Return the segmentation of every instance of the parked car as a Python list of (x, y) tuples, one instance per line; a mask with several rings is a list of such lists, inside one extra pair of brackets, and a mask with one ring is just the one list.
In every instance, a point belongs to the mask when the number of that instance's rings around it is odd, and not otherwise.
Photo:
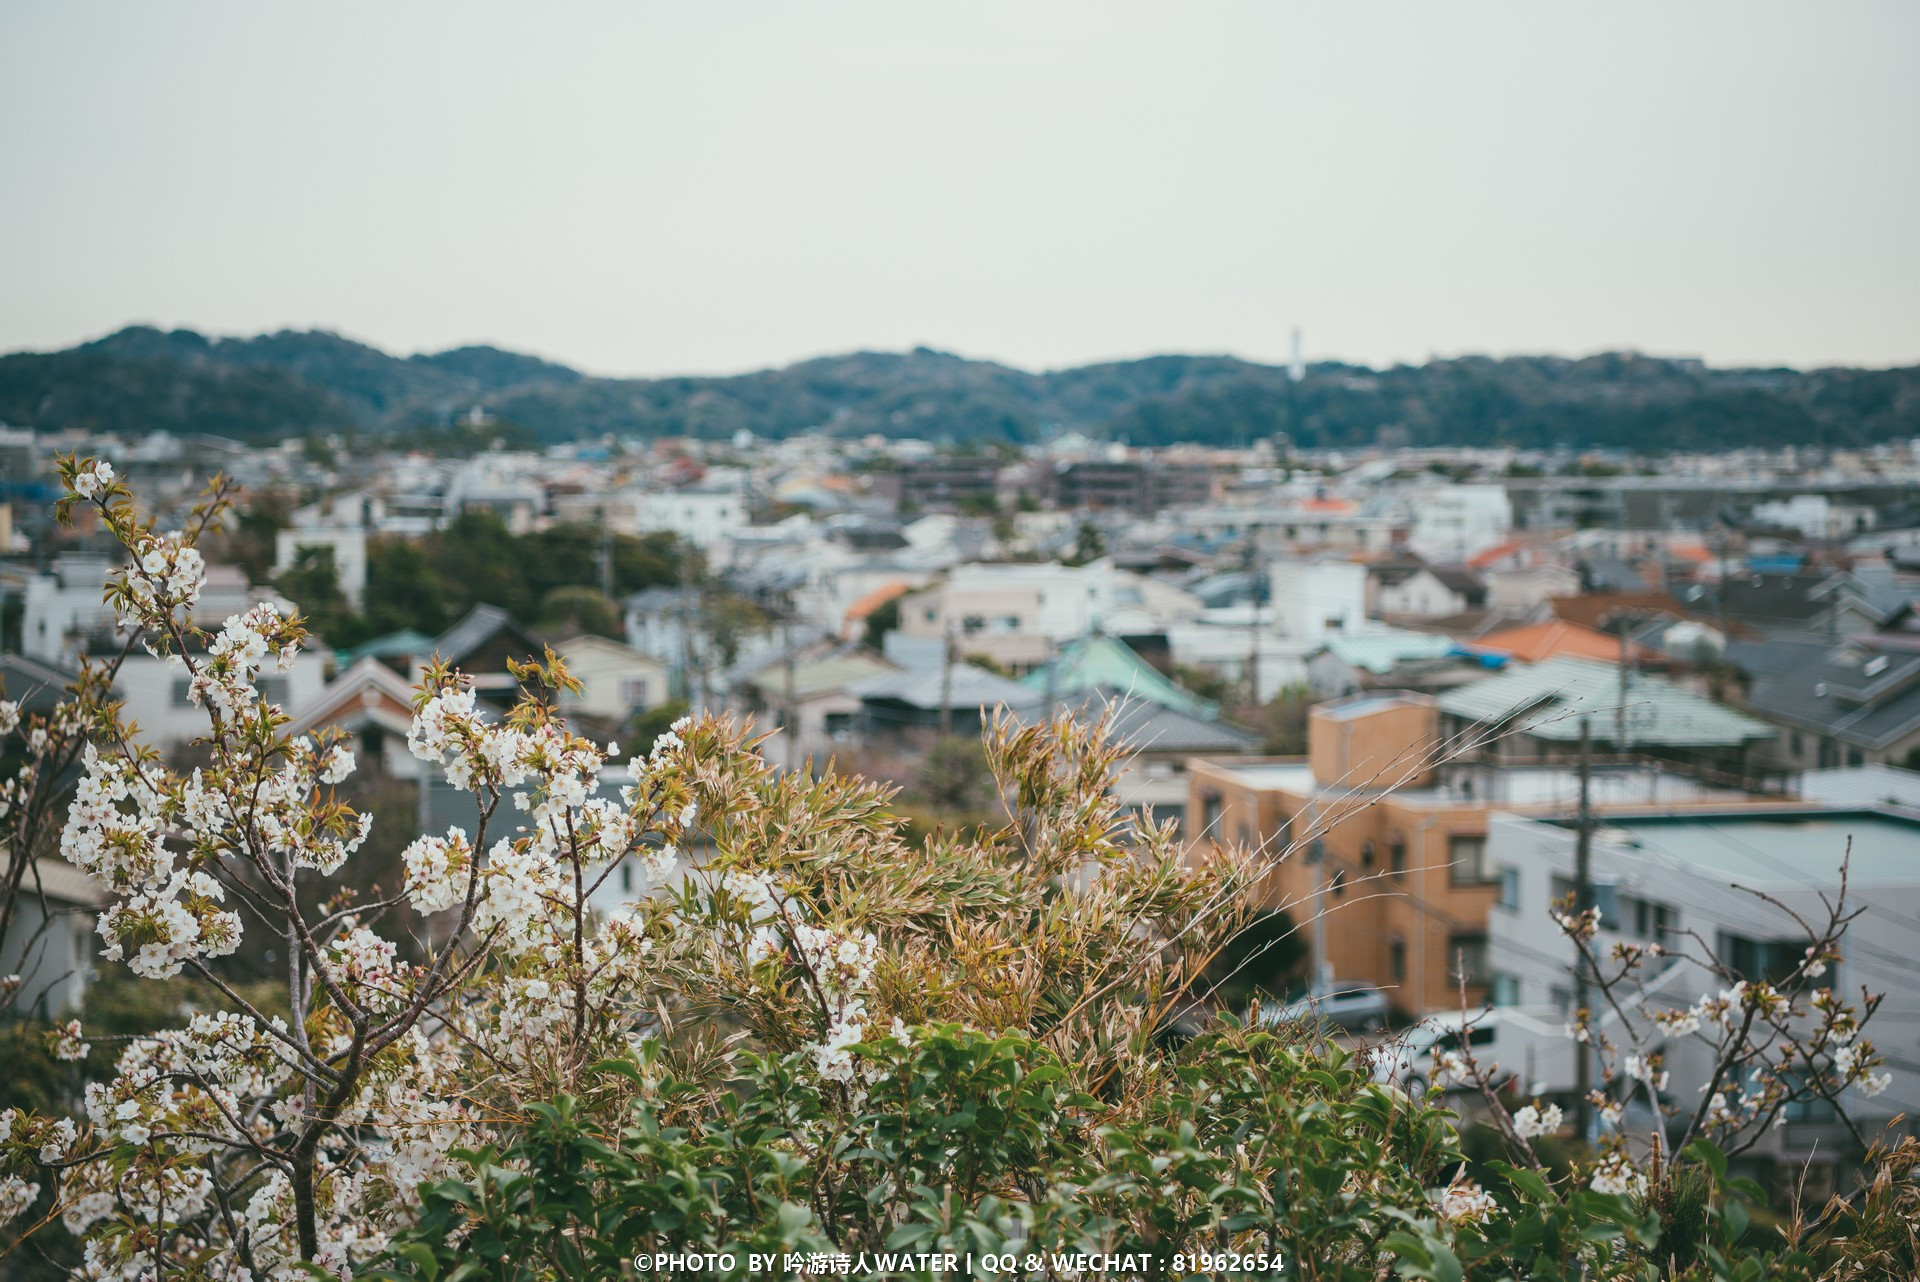
[(1341, 988), (1324, 994), (1310, 995), (1290, 1003), (1266, 1003), (1256, 1013), (1254, 1022), (1270, 1027), (1291, 1023), (1313, 1022), (1348, 1031), (1375, 1031), (1385, 1026), (1389, 1011), (1386, 995), (1378, 987), (1363, 981), (1354, 981)]
[(1377, 1082), (1398, 1085), (1414, 1094), (1424, 1091), (1432, 1081), (1435, 1057), (1440, 1053), (1468, 1049), (1477, 1062), (1492, 1071), (1496, 1084), (1516, 1079), (1527, 1093), (1556, 1084), (1562, 1076), (1571, 1081), (1572, 1047), (1562, 1024), (1550, 1023), (1543, 1015), (1505, 1006), (1464, 1014), (1457, 1010), (1430, 1015), (1400, 1036), (1372, 1047), (1372, 1073)]

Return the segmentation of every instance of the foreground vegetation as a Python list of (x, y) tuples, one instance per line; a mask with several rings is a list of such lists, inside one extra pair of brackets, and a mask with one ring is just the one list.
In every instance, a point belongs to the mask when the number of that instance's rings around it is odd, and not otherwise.
[[(90, 502), (135, 558), (106, 588), (134, 643), (177, 657), (210, 725), (199, 768), (176, 769), (140, 747), (110, 695), (114, 661), (89, 666), (58, 711), (15, 721), (27, 765), (5, 786), (9, 887), (25, 885), (22, 860), (57, 851), (111, 890), (98, 927), (106, 958), (168, 996), (143, 1029), (121, 1014), (45, 1029), (46, 1072), (0, 1089), (1, 1268), (131, 1278), (610, 1279), (639, 1253), (723, 1253), (713, 1274), (758, 1275), (750, 1256), (841, 1257), (863, 1275), (926, 1275), (928, 1253), (1065, 1272), (1052, 1255), (1115, 1255), (1130, 1276), (1251, 1275), (1315, 1278), (1882, 1278), (1913, 1272), (1913, 1142), (1870, 1154), (1870, 1180), (1848, 1198), (1777, 1221), (1725, 1160), (1795, 1103), (1881, 1088), (1880, 1056), (1862, 1033), (1875, 1007), (1811, 985), (1839, 956), (1848, 912), (1809, 925), (1806, 959), (1791, 990), (1746, 983), (1657, 1014), (1737, 1066), (1671, 1149), (1626, 1134), (1618, 1119), (1665, 1074), (1631, 1026), (1597, 1045), (1607, 1129), (1595, 1144), (1557, 1147), (1557, 1110), (1495, 1091), (1491, 1065), (1449, 1059), (1444, 1071), (1483, 1100), (1493, 1128), (1465, 1134), (1437, 1099), (1409, 1096), (1312, 1031), (1215, 1026), (1189, 1037), (1176, 1025), (1253, 914), (1252, 887), (1283, 851), (1232, 851), (1191, 863), (1170, 829), (1139, 831), (1109, 795), (1120, 750), (1100, 724), (995, 725), (984, 744), (999, 810), (996, 822), (906, 840), (886, 789), (829, 770), (818, 778), (769, 771), (745, 729), (721, 719), (679, 722), (631, 757), (571, 733), (550, 699), (571, 680), (552, 655), (518, 669), (528, 692), (505, 717), (487, 712), (457, 672), (427, 671), (408, 745), (475, 802), (470, 826), (412, 836), (397, 887), (349, 889), (371, 822), (341, 795), (356, 762), (337, 738), (292, 739), (255, 678), (303, 643), (301, 625), (261, 606), (206, 634), (183, 620), (203, 573), (194, 545), (232, 498), (218, 484), (183, 532), (155, 532), (105, 464), (67, 461), (68, 503)], [(285, 972), (272, 992), (238, 984), (231, 966), (248, 935), (271, 936)], [(619, 867), (640, 868), (654, 893), (631, 899), (597, 894)], [(1635, 955), (1589, 960), (1601, 990), (1631, 981)], [(1597, 919), (1569, 903), (1561, 927), (1584, 944)]]

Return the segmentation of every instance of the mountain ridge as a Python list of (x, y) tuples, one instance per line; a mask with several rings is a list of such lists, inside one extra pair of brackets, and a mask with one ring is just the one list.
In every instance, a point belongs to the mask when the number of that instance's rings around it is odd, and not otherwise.
[(210, 337), (193, 330), (136, 325), (64, 350), (0, 355), (0, 422), (123, 433), (203, 431), (257, 442), (316, 433), (384, 434), (445, 424), (474, 404), (546, 441), (617, 435), (784, 436), (820, 428), (842, 435), (911, 436), (956, 443), (987, 440), (1035, 441), (1061, 429), (1143, 445), (1237, 445), (1282, 432), (1300, 446), (1489, 444), (1618, 448), (1645, 452), (1794, 444), (1863, 446), (1920, 435), (1920, 365), (1890, 369), (1711, 368), (1695, 361), (1619, 352), (1586, 356), (1461, 357), (1379, 369), (1334, 362), (1314, 363), (1296, 385), (1282, 368), (1225, 355), (1158, 355), (1036, 372), (926, 348), (838, 353), (744, 374), (619, 378), (592, 376), (560, 363), (480, 343), (403, 357), (330, 331), (288, 329), (246, 337)]

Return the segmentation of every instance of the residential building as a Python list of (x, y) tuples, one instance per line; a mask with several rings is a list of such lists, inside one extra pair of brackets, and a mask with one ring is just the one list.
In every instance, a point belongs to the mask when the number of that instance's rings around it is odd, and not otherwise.
[(865, 710), (860, 691), (870, 678), (899, 671), (896, 665), (865, 647), (826, 640), (800, 645), (780, 655), (756, 657), (732, 682), (732, 700), (736, 710), (754, 718), (760, 730), (772, 732), (763, 750), (769, 761), (794, 769), (810, 757), (827, 758), (836, 744), (858, 735)]
[(980, 654), (1001, 668), (1022, 674), (1044, 664), (1057, 646), (1096, 631), (1114, 634), (1150, 634), (1163, 631), (1170, 623), (1197, 614), (1198, 601), (1183, 590), (1150, 577), (1120, 570), (1104, 559), (1077, 568), (1056, 564), (969, 564), (956, 567), (944, 581), (899, 598), (900, 630), (909, 637), (950, 638), (962, 656)]
[[(1665, 945), (1672, 953), (1655, 964), (1630, 1002), (1650, 1011), (1679, 1009), (1728, 986), (1728, 978), (1695, 964), (1703, 949), (1748, 979), (1781, 981), (1800, 965), (1809, 943), (1805, 922), (1824, 922), (1841, 895), (1844, 860), (1849, 921), (1842, 959), (1818, 981), (1840, 992), (1883, 994), (1866, 1032), (1885, 1055), (1892, 1082), (1872, 1099), (1849, 1091), (1847, 1110), (1868, 1136), (1920, 1108), (1920, 988), (1913, 983), (1920, 919), (1920, 814), (1910, 809), (1734, 805), (1671, 810), (1625, 809), (1607, 815), (1592, 839), (1589, 864), (1602, 926), (1595, 951), (1606, 957), (1616, 942)], [(1509, 1000), (1561, 1024), (1572, 1008), (1575, 990), (1572, 947), (1549, 914), (1574, 888), (1577, 830), (1567, 817), (1497, 814), (1487, 830), (1486, 865), (1502, 880), (1501, 896), (1489, 916), (1484, 956)], [(1827, 1105), (1794, 1106), (1741, 1161), (1741, 1172), (1782, 1193), (1789, 1184), (1835, 1192), (1861, 1156), (1846, 1128)], [(1697, 1106), (1690, 1089), (1711, 1074), (1710, 1047), (1703, 1039), (1681, 1038), (1656, 1042), (1682, 1108)], [(1571, 1100), (1570, 1063), (1559, 1048), (1541, 1046), (1538, 1062), (1567, 1066), (1539, 1080), (1543, 1094)]]
[(615, 726), (633, 714), (668, 701), (669, 665), (619, 641), (589, 634), (575, 637), (554, 646), (557, 654), (565, 661), (569, 675), (581, 683), (580, 692), (561, 692), (557, 701), (562, 712), (570, 716), (585, 716)]
[(1072, 510), (1087, 508), (1110, 509), (1139, 514), (1153, 513), (1167, 507), (1209, 502), (1213, 496), (1215, 469), (1207, 463), (1137, 457), (1120, 459), (1084, 459), (1043, 464), (1036, 468), (1042, 499), (1061, 509)]
[(13, 1016), (49, 1019), (80, 1010), (99, 946), (95, 927), (98, 911), (110, 901), (107, 888), (58, 857), (41, 857), (25, 870), (15, 894), (13, 914), (4, 937), (0, 937), (0, 976), (17, 977), (20, 988), (9, 1009)]
[(276, 577), (290, 569), (301, 559), (303, 553), (321, 552), (331, 560), (343, 596), (356, 611), (363, 605), (368, 571), (367, 532), (365, 528), (296, 527), (279, 530), (275, 537), (275, 560), (273, 572)]
[[(1490, 816), (1508, 810), (1551, 816), (1573, 814), (1580, 798), (1580, 772), (1574, 762), (1494, 762), (1463, 759), (1443, 734), (1440, 702), (1428, 696), (1382, 690), (1319, 705), (1309, 715), (1309, 752), (1306, 758), (1253, 760), (1196, 759), (1189, 764), (1188, 836), (1200, 852), (1221, 842), (1259, 851), (1269, 866), (1259, 889), (1264, 904), (1285, 909), (1319, 941), (1320, 983), (1368, 981), (1383, 986), (1396, 1009), (1411, 1016), (1458, 1006), (1462, 960), (1469, 1002), (1512, 1000), (1486, 958), (1489, 913), (1509, 895), (1501, 870), (1485, 857)], [(1649, 759), (1606, 757), (1589, 765), (1589, 800), (1597, 808), (1745, 801), (1747, 793), (1673, 771), (1672, 764)]]
[(1485, 658), (1448, 636), (1437, 633), (1386, 629), (1332, 639), (1308, 660), (1308, 687), (1319, 698), (1335, 698), (1369, 689), (1405, 690), (1428, 694), (1479, 678), (1498, 663)]
[(876, 477), (875, 494), (900, 507), (910, 509), (949, 509), (968, 502), (988, 504), (996, 499), (1000, 483), (1000, 467), (990, 459), (943, 457), (901, 461), (890, 472)]
[(1498, 485), (1446, 485), (1420, 489), (1409, 499), (1415, 516), (1406, 544), (1419, 555), (1436, 560), (1457, 563), (1506, 542), (1513, 523), (1513, 510), (1506, 490)]
[(1494, 611), (1517, 616), (1529, 616), (1545, 607), (1552, 598), (1573, 595), (1581, 589), (1580, 577), (1575, 570), (1555, 565), (1536, 565), (1527, 567), (1486, 569), (1479, 572), (1487, 585), (1485, 604)]
[(288, 732), (296, 737), (328, 729), (343, 731), (350, 738), (360, 771), (378, 771), (395, 779), (419, 779), (425, 771), (424, 763), (413, 756), (407, 745), (413, 714), (414, 685), (379, 657), (369, 654), (357, 659), (299, 708)]
[(1750, 750), (1776, 737), (1768, 724), (1636, 668), (1564, 656), (1532, 664), (1511, 664), (1497, 674), (1446, 691), (1437, 697), (1443, 735), (1464, 754), (1483, 761), (1545, 760), (1568, 761), (1578, 757), (1584, 727), (1596, 752), (1641, 754), (1748, 784), (1765, 771), (1765, 763)]
[(672, 533), (703, 551), (716, 550), (749, 524), (748, 503), (739, 488), (690, 488), (641, 494), (634, 497), (634, 518), (637, 532), (665, 531)]
[(1920, 650), (1876, 645), (1871, 638), (1836, 645), (1794, 640), (1733, 640), (1725, 646), (1725, 659), (1747, 677), (1746, 710), (1779, 729), (1769, 747), (1768, 758), (1783, 768), (1803, 770), (1882, 763), (1920, 766)]
[(1417, 558), (1400, 558), (1375, 564), (1368, 572), (1372, 613), (1385, 617), (1436, 619), (1458, 615), (1486, 605), (1487, 585), (1475, 574), (1466, 568), (1431, 565)]
[(99, 557), (68, 555), (57, 558), (49, 570), (28, 580), (23, 595), (21, 645), (24, 653), (43, 662), (58, 665), (70, 662), (79, 652), (82, 639), (89, 634), (108, 634), (115, 626), (115, 613), (102, 599), (103, 582), (121, 566), (119, 562)]

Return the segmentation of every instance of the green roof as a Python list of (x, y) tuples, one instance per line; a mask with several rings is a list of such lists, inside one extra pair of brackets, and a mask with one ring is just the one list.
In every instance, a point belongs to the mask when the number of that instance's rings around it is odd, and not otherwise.
[(1453, 651), (1455, 644), (1451, 638), (1440, 635), (1399, 631), (1337, 637), (1327, 643), (1328, 651), (1350, 666), (1384, 676), (1392, 672), (1399, 663), (1444, 657)]
[(1059, 700), (1106, 690), (1209, 720), (1217, 716), (1218, 707), (1183, 690), (1121, 641), (1098, 634), (1077, 639), (1060, 648), (1050, 663), (1028, 674), (1021, 680), (1032, 689), (1049, 691)]
[(1590, 720), (1594, 739), (1610, 743), (1616, 738), (1621, 708), (1625, 708), (1628, 746), (1733, 747), (1775, 735), (1769, 725), (1686, 690), (1662, 678), (1631, 670), (1624, 688), (1619, 666), (1574, 658), (1558, 658), (1531, 665), (1516, 665), (1499, 674), (1454, 688), (1437, 697), (1441, 712), (1476, 724), (1495, 725), (1510, 722), (1533, 738), (1559, 742), (1578, 741), (1582, 719)]
[(436, 639), (411, 629), (402, 629), (370, 640), (350, 649), (339, 652), (340, 664), (344, 669), (369, 656), (378, 658), (403, 657), (430, 654)]

